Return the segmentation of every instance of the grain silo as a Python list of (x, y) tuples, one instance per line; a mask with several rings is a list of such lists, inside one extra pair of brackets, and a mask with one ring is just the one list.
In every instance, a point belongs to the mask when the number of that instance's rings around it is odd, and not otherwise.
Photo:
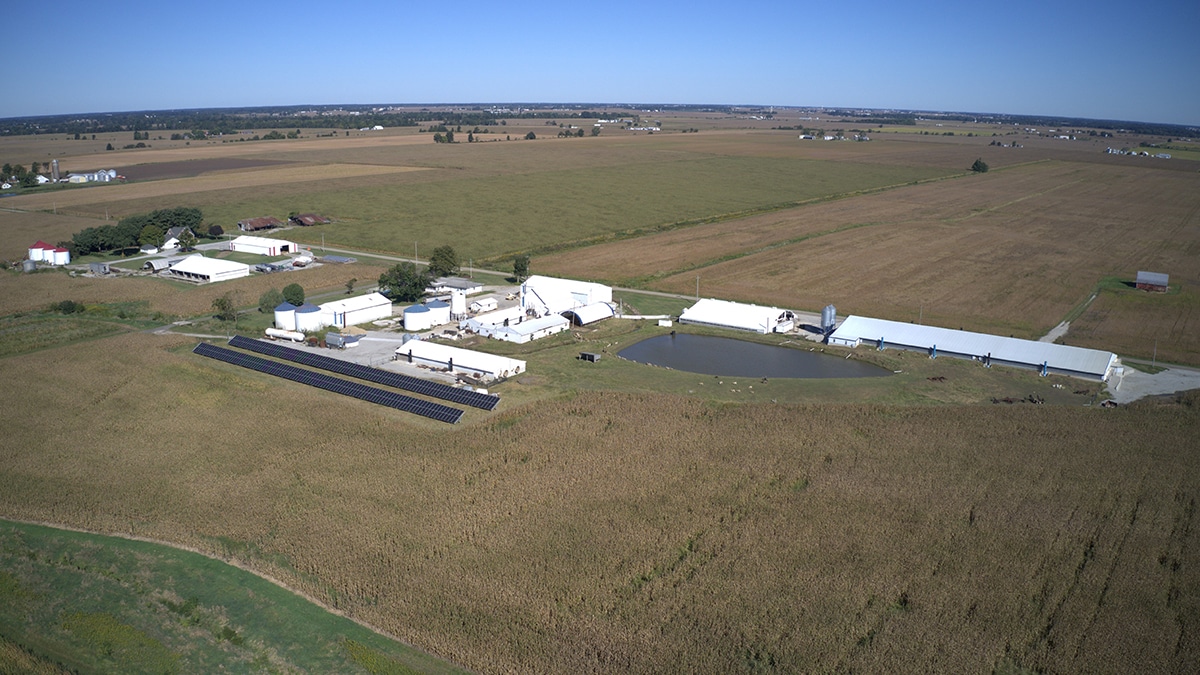
[(451, 319), (451, 306), (445, 302), (438, 300), (434, 300), (426, 303), (426, 307), (429, 309), (431, 326), (436, 326), (450, 323)]
[(322, 318), (321, 308), (311, 303), (305, 303), (295, 309), (295, 321), (296, 325), (295, 330), (303, 332), (311, 332), (320, 330), (325, 324)]
[(836, 326), (836, 309), (834, 305), (830, 304), (823, 308), (821, 316), (821, 329), (824, 334), (828, 334), (832, 332)]
[(297, 307), (289, 302), (285, 301), (274, 309), (274, 323), (276, 328), (288, 331), (296, 331), (296, 311)]
[(459, 290), (454, 290), (451, 295), (450, 312), (451, 320), (460, 320), (467, 317), (466, 292)]
[(403, 313), (405, 330), (410, 331), (420, 331), (429, 329), (433, 326), (430, 309), (423, 305), (415, 305), (405, 309)]

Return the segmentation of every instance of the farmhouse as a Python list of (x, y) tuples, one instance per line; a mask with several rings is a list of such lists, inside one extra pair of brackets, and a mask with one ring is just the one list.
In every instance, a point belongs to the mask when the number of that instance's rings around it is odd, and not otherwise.
[(311, 226), (321, 224), (328, 224), (332, 221), (328, 218), (317, 214), (307, 213), (309, 214), (300, 214), (289, 217), (289, 222), (298, 226)]
[(686, 323), (750, 331), (764, 334), (774, 332), (787, 332), (794, 328), (795, 314), (789, 310), (711, 299), (702, 299), (682, 312), (679, 318), (680, 323)]
[(198, 283), (212, 283), (249, 276), (251, 267), (242, 263), (206, 257), (196, 254), (185, 258), (179, 262), (169, 267), (167, 271), (168, 275), (177, 278)]
[(492, 311), (498, 309), (498, 302), (496, 298), (491, 296), (481, 298), (473, 302), (472, 303), (469, 308), (471, 312), (477, 314)]
[(1166, 292), (1168, 289), (1169, 275), (1164, 273), (1159, 273), (1143, 271), (1138, 271), (1136, 279), (1136, 287), (1143, 290), (1159, 292)]
[(537, 316), (560, 313), (577, 308), (598, 303), (612, 301), (612, 288), (601, 284), (535, 275), (528, 278), (521, 286), (521, 307)]
[(164, 236), (164, 242), (161, 249), (173, 249), (179, 247), (181, 238), (186, 231), (194, 237), (194, 233), (187, 226), (177, 226), (168, 229)]
[(881, 350), (890, 347), (928, 352), (932, 358), (943, 355), (980, 361), (989, 366), (993, 364), (1040, 370), (1043, 375), (1053, 373), (1106, 382), (1117, 363), (1117, 356), (1110, 352), (950, 329), (855, 316), (849, 316), (829, 337), (829, 344), (853, 347), (865, 342)]
[(293, 242), (283, 240), (246, 235), (242, 235), (230, 241), (228, 250), (270, 256), (276, 256), (284, 254), (297, 252), (299, 247)]
[(279, 227), (283, 225), (283, 222), (276, 218), (268, 216), (266, 217), (260, 217), (243, 220), (238, 222), (238, 229), (245, 232), (250, 232)]
[(502, 356), (489, 354), (421, 340), (410, 340), (396, 350), (396, 358), (400, 360), (457, 373), (465, 373), (482, 380), (492, 380), (505, 378), (525, 372), (527, 362)]
[(427, 293), (439, 294), (460, 291), (467, 295), (477, 294), (483, 292), (483, 285), (473, 280), (459, 277), (440, 277), (435, 280), (425, 289)]
[(322, 320), (325, 324), (343, 328), (376, 320), (390, 318), (392, 314), (392, 303), (387, 297), (379, 293), (370, 293), (365, 295), (347, 299), (329, 302), (320, 305)]

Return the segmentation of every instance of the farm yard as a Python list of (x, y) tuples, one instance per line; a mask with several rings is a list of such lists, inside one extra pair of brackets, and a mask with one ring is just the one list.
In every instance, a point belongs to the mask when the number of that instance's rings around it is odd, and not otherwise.
[[(210, 316), (214, 299), (229, 292), (248, 315), (240, 331), (254, 337), (271, 318), (252, 309), (262, 292), (296, 281), (312, 294), (342, 295), (351, 278), (366, 289), (395, 261), (361, 256), (359, 262), (196, 286), (150, 277), (95, 278), (59, 270), (0, 273), (0, 334), (15, 338), (0, 354), (0, 372), (16, 395), (0, 412), (0, 517), (162, 540), (235, 561), (433, 654), (477, 672), (1192, 672), (1200, 668), (1200, 578), (1195, 503), (1200, 481), (1200, 404), (1194, 391), (1105, 410), (1101, 384), (909, 352), (825, 347), (780, 334), (742, 338), (865, 361), (892, 374), (863, 380), (737, 380), (640, 365), (614, 356), (623, 346), (674, 330), (725, 336), (722, 330), (610, 319), (524, 345), (479, 340), (463, 345), (528, 361), (528, 372), (489, 388), (502, 399), (497, 411), (468, 410), (459, 425), (447, 425), (194, 356), (195, 337), (134, 331), (179, 318), (195, 323), (179, 331), (224, 334), (237, 329)], [(311, 211), (331, 215), (334, 223), (285, 230), (289, 240), (404, 258), (447, 243), (476, 265), (507, 276), (516, 254), (532, 254), (530, 272), (612, 283), (619, 298), (647, 314), (691, 304), (682, 296), (711, 297), (813, 311), (833, 302), (840, 312), (1034, 338), (1069, 319), (1064, 343), (1199, 366), (1200, 162), (1133, 163), (1090, 140), (1075, 143), (1004, 133), (1024, 148), (990, 148), (995, 125), (958, 123), (953, 137), (873, 128), (870, 143), (800, 141), (785, 117), (769, 121), (681, 113), (662, 116), (663, 134), (606, 129), (595, 138), (558, 139), (543, 120), (511, 120), (480, 143), (437, 144), (414, 129), (265, 143), (199, 143), (117, 153), (46, 139), (0, 139), (0, 150), (84, 148), (64, 163), (140, 167), (142, 178), (127, 184), (34, 192), (0, 200), (0, 255), (17, 261), (29, 244), (153, 209), (190, 206), (229, 232), (241, 218)], [(1170, 292), (1153, 295), (1126, 285), (1142, 268), (1171, 273)], [(46, 310), (63, 299), (85, 304), (89, 311), (62, 317)], [(580, 350), (605, 354), (599, 364), (579, 361)], [(0, 567), (0, 602), (13, 586)], [(993, 170), (968, 171), (981, 155)]]

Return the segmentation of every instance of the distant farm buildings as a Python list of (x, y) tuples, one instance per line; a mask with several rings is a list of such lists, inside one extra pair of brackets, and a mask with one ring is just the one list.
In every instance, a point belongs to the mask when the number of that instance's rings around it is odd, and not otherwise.
[(95, 172), (85, 173), (72, 173), (68, 175), (67, 182), (77, 184), (93, 182), (109, 182), (121, 178), (114, 169), (100, 170)]
[(322, 224), (328, 224), (332, 221), (328, 218), (317, 214), (308, 213), (306, 214), (300, 214), (289, 217), (289, 222), (294, 225), (299, 226), (312, 226)]
[(276, 218), (271, 216), (265, 216), (238, 221), (238, 229), (244, 232), (251, 232), (274, 228), (283, 226), (283, 222)]
[(1159, 273), (1144, 271), (1138, 271), (1135, 284), (1138, 289), (1157, 292), (1166, 292), (1168, 289), (1169, 275), (1165, 273)]

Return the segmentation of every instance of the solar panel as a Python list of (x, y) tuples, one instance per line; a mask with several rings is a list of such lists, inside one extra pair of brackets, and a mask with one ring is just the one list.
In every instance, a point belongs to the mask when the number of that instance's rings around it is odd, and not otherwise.
[(196, 354), (315, 387), (452, 424), (458, 423), (464, 412), (459, 409), (344, 380), (293, 366), (272, 361), (207, 343), (200, 343), (192, 350)]
[(471, 391), (350, 362), (241, 336), (235, 336), (228, 342), (232, 346), (283, 359), (324, 370), (456, 403), (491, 411), (495, 409), (499, 401), (499, 396)]

